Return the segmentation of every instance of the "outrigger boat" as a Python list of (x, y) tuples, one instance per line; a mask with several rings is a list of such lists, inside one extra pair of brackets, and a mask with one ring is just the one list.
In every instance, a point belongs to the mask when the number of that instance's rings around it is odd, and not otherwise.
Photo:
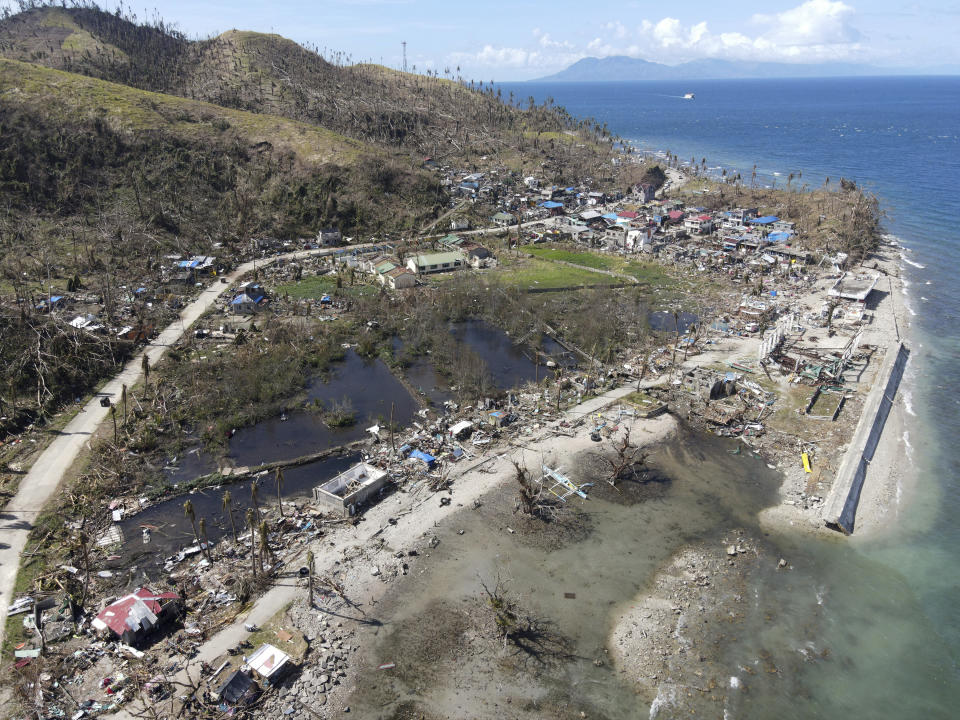
[(587, 483), (578, 486), (572, 481), (561, 473), (559, 469), (553, 469), (543, 464), (542, 468), (543, 474), (543, 481), (551, 480), (554, 483), (548, 487), (548, 491), (553, 494), (561, 500), (565, 502), (568, 497), (575, 495), (583, 499), (588, 499), (588, 494), (584, 492), (584, 488), (592, 487), (593, 483)]

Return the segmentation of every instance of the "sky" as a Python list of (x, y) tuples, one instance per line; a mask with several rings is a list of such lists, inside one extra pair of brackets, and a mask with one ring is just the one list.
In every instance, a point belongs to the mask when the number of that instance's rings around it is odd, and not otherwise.
[[(525, 80), (551, 74), (584, 57), (623, 55), (669, 64), (704, 58), (802, 63), (851, 62), (901, 69), (924, 69), (960, 65), (960, 0), (752, 0), (675, 0), (669, 3), (626, 0), (554, 0), (550, 2), (483, 0), (477, 3), (437, 0), (152, 0), (140, 9), (136, 0), (125, 4), (140, 20), (158, 14), (191, 37), (203, 37), (235, 28), (277, 33), (303, 44), (344, 52), (354, 62), (373, 61), (397, 68), (402, 67), (402, 42), (406, 40), (408, 68), (485, 81)], [(118, 0), (100, 0), (109, 9), (115, 8)]]

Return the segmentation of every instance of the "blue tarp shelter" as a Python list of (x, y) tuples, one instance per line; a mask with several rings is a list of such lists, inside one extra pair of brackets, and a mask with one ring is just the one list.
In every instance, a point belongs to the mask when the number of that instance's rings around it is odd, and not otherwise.
[(554, 201), (544, 201), (538, 206), (548, 209), (557, 209), (563, 207), (562, 203)]
[(771, 242), (788, 242), (792, 236), (792, 233), (787, 231), (779, 231), (775, 232), (771, 232), (766, 238)]
[(761, 217), (754, 218), (748, 221), (750, 224), (759, 225), (771, 225), (780, 219), (776, 216), (765, 216)]

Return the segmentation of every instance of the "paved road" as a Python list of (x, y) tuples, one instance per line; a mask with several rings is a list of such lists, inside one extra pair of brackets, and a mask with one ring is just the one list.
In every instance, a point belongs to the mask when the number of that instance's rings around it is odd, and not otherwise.
[[(7, 610), (11, 603), (20, 559), (34, 522), (81, 451), (108, 415), (109, 409), (100, 405), (100, 398), (106, 396), (118, 401), (124, 384), (131, 389), (141, 378), (142, 355), (146, 354), (151, 364), (155, 364), (166, 352), (219, 297), (228, 291), (233, 283), (257, 266), (263, 267), (282, 259), (290, 259), (334, 253), (337, 249), (317, 249), (289, 253), (245, 263), (226, 276), (227, 284), (218, 279), (205, 289), (198, 298), (185, 307), (178, 318), (141, 352), (128, 362), (121, 372), (104, 386), (58, 435), (37, 459), (25, 477), (21, 479), (17, 493), (0, 513), (0, 643), (4, 636)], [(350, 247), (363, 248), (367, 244)]]

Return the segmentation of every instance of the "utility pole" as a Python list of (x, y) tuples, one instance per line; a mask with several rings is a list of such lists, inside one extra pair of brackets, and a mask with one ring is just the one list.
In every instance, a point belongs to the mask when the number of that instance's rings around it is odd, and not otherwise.
[(407, 59), (406, 50), (407, 42), (402, 40), (403, 56), (403, 64), (402, 68), (404, 73), (407, 73), (408, 70), (407, 65)]

